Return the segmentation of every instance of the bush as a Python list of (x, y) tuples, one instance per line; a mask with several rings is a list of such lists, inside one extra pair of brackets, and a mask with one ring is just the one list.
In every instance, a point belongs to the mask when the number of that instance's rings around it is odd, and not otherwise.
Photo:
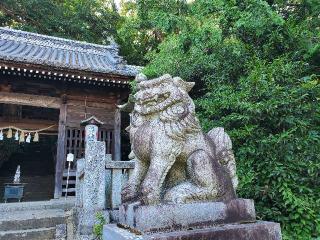
[(107, 224), (106, 223), (106, 221), (103, 215), (104, 214), (100, 212), (96, 214), (96, 218), (97, 222), (94, 226), (93, 228), (93, 232), (96, 238), (97, 239), (101, 240), (103, 235), (103, 225)]

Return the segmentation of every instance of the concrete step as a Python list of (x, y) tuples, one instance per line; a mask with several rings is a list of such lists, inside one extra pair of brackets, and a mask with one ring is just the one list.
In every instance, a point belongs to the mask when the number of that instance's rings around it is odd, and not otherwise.
[(53, 199), (49, 201), (43, 201), (25, 202), (5, 203), (1, 203), (0, 206), (0, 215), (2, 215), (9, 212), (20, 211), (38, 210), (57, 209), (70, 210), (75, 204), (75, 198), (73, 197), (69, 197), (65, 200), (64, 198), (60, 199)]
[(0, 240), (51, 240), (55, 239), (55, 231), (56, 231), (55, 227), (51, 227), (49, 228), (45, 228), (31, 229), (25, 230), (5, 231), (0, 231)]
[(43, 210), (23, 211), (17, 211), (4, 214), (0, 216), (0, 231), (11, 231), (31, 229), (56, 227), (56, 225), (65, 223), (65, 211), (58, 209), (51, 209), (47, 210)]
[(13, 240), (17, 239), (22, 240), (49, 240), (55, 238), (56, 226), (61, 224), (65, 224), (66, 220), (66, 211), (71, 209), (75, 204), (75, 198), (68, 198), (67, 200), (63, 199), (53, 200), (48, 201), (28, 202), (14, 203), (0, 204), (0, 240)]

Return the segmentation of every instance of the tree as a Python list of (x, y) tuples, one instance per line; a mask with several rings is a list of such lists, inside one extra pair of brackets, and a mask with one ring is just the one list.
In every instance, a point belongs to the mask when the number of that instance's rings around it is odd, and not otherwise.
[(189, 5), (184, 15), (180, 20), (179, 31), (170, 31), (155, 50), (146, 55), (150, 62), (143, 71), (151, 77), (167, 73), (178, 76), (190, 81), (195, 81), (199, 87), (193, 92), (202, 124), (207, 130), (217, 126), (225, 127), (233, 139), (240, 180), (239, 196), (254, 199), (256, 203), (258, 218), (276, 221), (281, 223), (285, 239), (310, 239), (320, 236), (320, 187), (320, 110), (319, 106), (320, 92), (319, 76), (320, 64), (320, 5), (318, 1), (306, 0), (289, 1), (235, 0), (199, 0)]
[(142, 0), (137, 0), (136, 2), (128, 1), (122, 1), (122, 9), (121, 13), (122, 17), (117, 29), (117, 41), (121, 46), (120, 50), (122, 55), (124, 55), (126, 59), (129, 63), (144, 66), (148, 61), (145, 57), (146, 54), (157, 49), (157, 47), (165, 38), (169, 34), (174, 32), (178, 33), (180, 28), (181, 21), (184, 17), (187, 9), (187, 3), (183, 0), (168, 0), (164, 1)]
[(116, 27), (119, 20), (119, 16), (112, 1), (94, 0), (90, 1), (82, 0), (2, 0), (0, 3), (0, 26), (7, 26), (23, 30), (60, 37), (96, 43), (104, 44), (108, 43), (108, 37), (116, 34)]

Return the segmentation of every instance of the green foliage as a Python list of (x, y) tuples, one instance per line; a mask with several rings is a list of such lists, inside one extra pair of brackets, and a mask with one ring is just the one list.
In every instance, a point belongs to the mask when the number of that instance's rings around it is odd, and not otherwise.
[(116, 26), (120, 17), (111, 1), (97, 0), (17, 0), (2, 0), (0, 3), (0, 26), (9, 26), (18, 29), (45, 34), (50, 35), (103, 44), (108, 43), (107, 37), (116, 34)]
[(121, 52), (126, 58), (129, 63), (137, 65), (144, 65), (149, 61), (144, 57), (147, 53), (156, 49), (159, 43), (161, 43), (169, 33), (178, 32), (184, 15), (186, 13), (187, 5), (185, 0), (168, 0), (164, 1), (142, 0), (137, 0), (136, 3), (129, 1), (122, 1), (122, 10), (121, 15), (123, 16), (117, 28), (117, 41), (121, 46)]
[(96, 239), (102, 239), (103, 231), (103, 225), (107, 224), (106, 223), (106, 221), (103, 215), (103, 213), (99, 212), (96, 214), (96, 218), (97, 222), (94, 226), (93, 229), (94, 236), (95, 234)]
[(281, 59), (265, 65), (255, 67), (247, 78), (240, 79), (236, 88), (226, 84), (219, 84), (204, 98), (199, 99), (197, 103), (201, 110), (201, 118), (206, 129), (219, 125), (225, 126), (229, 131), (234, 142), (236, 155), (238, 162), (238, 172), (241, 184), (239, 194), (243, 197), (255, 199), (259, 218), (281, 222), (285, 234), (289, 234), (288, 239), (309, 239), (313, 234), (319, 236), (320, 219), (318, 210), (320, 206), (319, 198), (320, 192), (318, 187), (320, 162), (319, 153), (320, 140), (319, 123), (319, 110), (316, 97), (320, 94), (319, 79), (305, 81), (289, 75), (301, 71), (300, 66), (286, 63)]
[(217, 126), (225, 127), (233, 140), (240, 180), (239, 195), (246, 198), (253, 198), (256, 203), (258, 218), (280, 222), (285, 239), (312, 239), (320, 236), (320, 187), (320, 110), (319, 106), (320, 94), (319, 74), (320, 64), (320, 21), (319, 17), (320, 3), (316, 1), (273, 1), (251, 0), (239, 1), (199, 0), (189, 5), (181, 21), (178, 32), (170, 31), (156, 50), (150, 52), (146, 55), (150, 62), (144, 70), (147, 75), (152, 77), (167, 73), (180, 76), (189, 81), (196, 81), (198, 87), (192, 93), (196, 99), (197, 110), (203, 127), (207, 130)]

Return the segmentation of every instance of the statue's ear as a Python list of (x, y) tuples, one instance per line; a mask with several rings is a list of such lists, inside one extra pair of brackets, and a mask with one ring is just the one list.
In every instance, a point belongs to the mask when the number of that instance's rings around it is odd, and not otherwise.
[(144, 73), (140, 73), (138, 74), (137, 74), (135, 79), (137, 83), (141, 82), (146, 81), (148, 80), (146, 76), (147, 75), (142, 74)]
[(187, 91), (185, 92), (188, 92), (192, 89), (195, 84), (195, 82), (186, 82), (179, 77), (175, 77), (174, 76), (173, 81), (177, 86), (181, 87)]
[(191, 91), (192, 87), (193, 88), (195, 84), (195, 82), (185, 82), (186, 86), (186, 90), (187, 92)]

